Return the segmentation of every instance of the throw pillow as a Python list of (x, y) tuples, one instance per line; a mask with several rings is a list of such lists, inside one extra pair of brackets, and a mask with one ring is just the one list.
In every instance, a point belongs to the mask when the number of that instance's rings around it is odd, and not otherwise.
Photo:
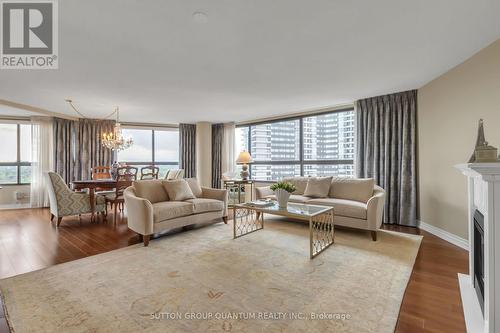
[(329, 196), (333, 198), (351, 200), (357, 201), (365, 203), (373, 196), (375, 182), (373, 178), (356, 178), (334, 177), (332, 183), (332, 185)]
[(138, 181), (134, 181), (133, 186), (135, 189), (137, 196), (148, 200), (152, 203), (167, 201), (169, 200), (168, 194), (162, 184), (161, 180), (142, 180)]
[(194, 199), (195, 197), (188, 183), (185, 179), (181, 179), (177, 180), (165, 181), (162, 182), (165, 189), (166, 190), (171, 201), (183, 201), (189, 199)]
[(184, 180), (186, 180), (191, 190), (196, 198), (198, 198), (202, 197), (202, 189), (199, 183), (196, 178), (187, 178)]
[(293, 192), (293, 194), (300, 195), (304, 195), (305, 190), (309, 179), (311, 177), (284, 177), (282, 181), (290, 183), (296, 186), (296, 191)]
[(312, 177), (308, 179), (306, 188), (304, 192), (304, 196), (319, 198), (323, 198), (327, 197), (329, 192), (332, 180), (332, 177)]

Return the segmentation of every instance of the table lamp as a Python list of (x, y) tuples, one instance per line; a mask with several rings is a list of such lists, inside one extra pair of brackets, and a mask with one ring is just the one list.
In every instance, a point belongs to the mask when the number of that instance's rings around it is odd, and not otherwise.
[(253, 162), (252, 157), (247, 151), (243, 151), (241, 152), (240, 152), (238, 157), (236, 161), (236, 163), (242, 165), (242, 170), (240, 174), (240, 175), (243, 180), (247, 180), (249, 178), (248, 165), (249, 164)]

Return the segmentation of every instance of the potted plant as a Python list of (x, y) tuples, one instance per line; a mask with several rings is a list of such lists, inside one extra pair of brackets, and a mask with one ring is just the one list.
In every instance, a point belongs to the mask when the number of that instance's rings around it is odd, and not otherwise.
[(270, 186), (270, 189), (274, 192), (280, 208), (286, 208), (288, 203), (289, 198), (291, 193), (293, 193), (296, 189), (295, 185), (292, 184), (287, 182), (282, 182), (282, 181), (274, 184)]

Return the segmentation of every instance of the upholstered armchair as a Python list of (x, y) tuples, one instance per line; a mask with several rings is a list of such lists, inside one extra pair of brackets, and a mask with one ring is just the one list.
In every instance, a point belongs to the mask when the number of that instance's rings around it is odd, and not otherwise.
[[(49, 172), (44, 175), (47, 177), (48, 190), (50, 203), (51, 221), (57, 218), (57, 226), (59, 226), (63, 217), (83, 214), (92, 212), (90, 202), (89, 194), (82, 192), (74, 192), (69, 188), (60, 175), (53, 172)], [(104, 213), (106, 209), (104, 196), (96, 195), (95, 198), (95, 212), (100, 213)]]

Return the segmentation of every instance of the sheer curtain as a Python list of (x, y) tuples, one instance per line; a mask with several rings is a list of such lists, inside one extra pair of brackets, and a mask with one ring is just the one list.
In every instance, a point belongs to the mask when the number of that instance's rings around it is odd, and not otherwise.
[(32, 207), (49, 207), (49, 199), (47, 189), (47, 185), (45, 180), (44, 173), (49, 171), (53, 171), (54, 167), (53, 162), (54, 151), (53, 140), (53, 119), (49, 117), (31, 117), (32, 131), (32, 152), (31, 175), (31, 192), (30, 199)]
[(235, 141), (235, 123), (226, 123), (223, 130), (222, 153), (222, 165), (221, 169), (223, 179), (225, 174), (233, 174), (236, 170), (236, 155), (235, 148), (236, 150)]

